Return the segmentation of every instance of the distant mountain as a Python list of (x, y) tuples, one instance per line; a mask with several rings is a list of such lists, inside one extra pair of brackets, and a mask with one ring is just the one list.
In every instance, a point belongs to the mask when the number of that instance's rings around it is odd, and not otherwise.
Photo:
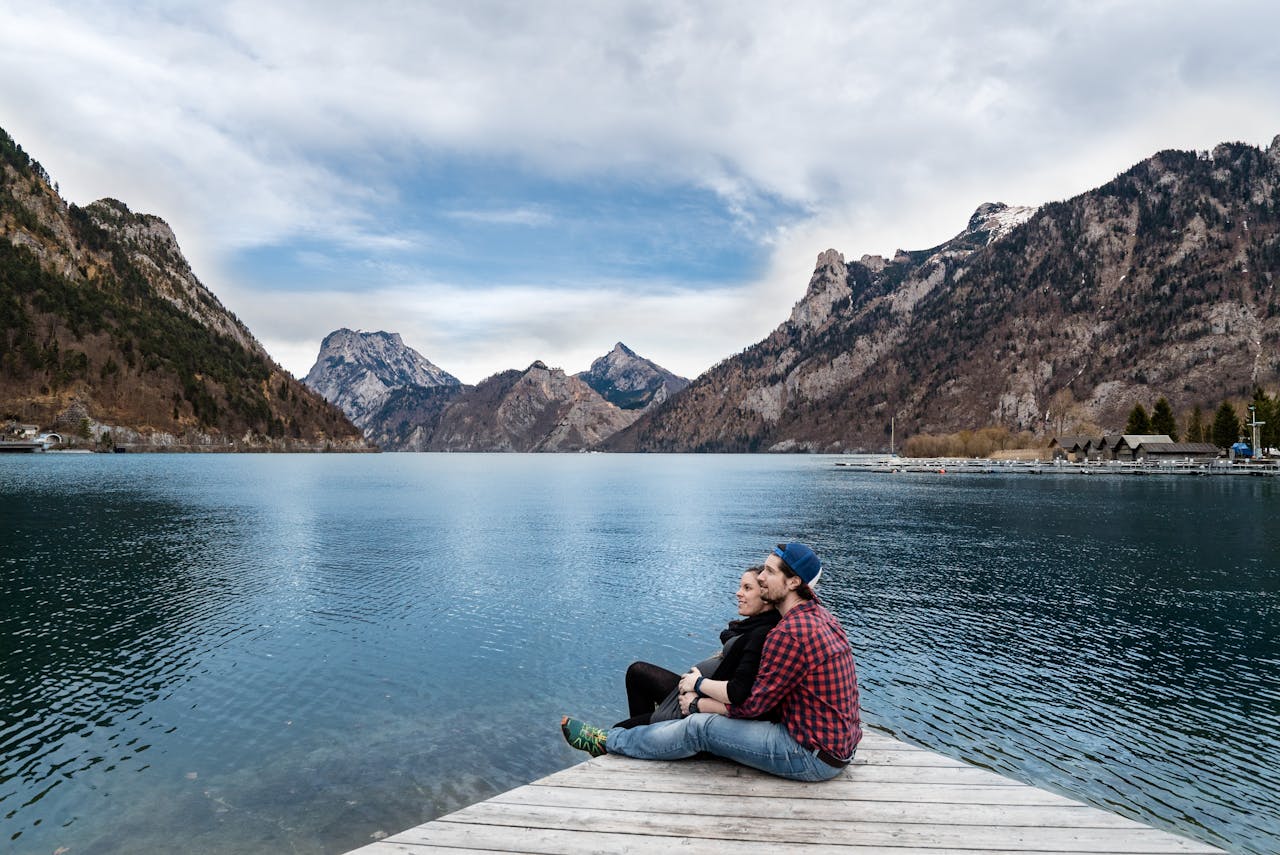
[(589, 370), (576, 375), (608, 401), (625, 410), (641, 410), (661, 402), (688, 386), (689, 380), (673, 373), (638, 355), (619, 341), (610, 352), (594, 361)]
[(385, 450), (422, 451), (575, 451), (587, 449), (629, 424), (638, 413), (613, 406), (582, 380), (537, 361), (524, 371), (514, 370), (499, 373), (474, 386), (429, 387), (409, 386), (391, 391), (378, 411), (367, 419), (366, 436)]
[(604, 443), (606, 449), (668, 451), (833, 451), (887, 448), (890, 422), (895, 419), (899, 438), (921, 432), (951, 432), (994, 425), (1046, 434), (1119, 429), (1132, 406), (1166, 396), (1181, 414), (1196, 406), (1210, 414), (1226, 395), (1247, 396), (1256, 384), (1273, 390), (1280, 380), (1280, 146), (1279, 136), (1266, 151), (1240, 143), (1220, 145), (1211, 152), (1164, 151), (1146, 159), (1098, 189), (1034, 210), (984, 204), (956, 238), (931, 249), (847, 262), (835, 249), (820, 254), (808, 288), (788, 319), (764, 340), (721, 362)]
[(323, 341), (316, 361), (304, 380), (305, 384), (342, 410), (354, 424), (363, 429), (391, 391), (405, 387), (458, 387), (461, 381), (436, 366), (416, 351), (404, 344), (399, 333), (354, 331), (343, 328), (330, 333)]
[(0, 418), (56, 428), (71, 440), (104, 448), (117, 445), (171, 449), (364, 449), (366, 444), (344, 415), (279, 368), (242, 323), (198, 280), (183, 256), (173, 231), (160, 218), (131, 212), (123, 202), (105, 198), (83, 208), (66, 203), (53, 188), (46, 172), (0, 129)]

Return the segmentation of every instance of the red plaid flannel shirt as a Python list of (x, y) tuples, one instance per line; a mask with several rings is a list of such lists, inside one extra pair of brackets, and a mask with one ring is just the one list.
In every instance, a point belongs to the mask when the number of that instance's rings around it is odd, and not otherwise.
[(728, 707), (728, 716), (738, 718), (756, 718), (776, 706), (780, 707), (783, 725), (799, 743), (810, 749), (820, 748), (840, 758), (850, 757), (861, 737), (859, 696), (852, 650), (843, 629), (834, 617), (814, 599), (794, 606), (766, 636), (760, 668), (751, 694), (744, 703)]

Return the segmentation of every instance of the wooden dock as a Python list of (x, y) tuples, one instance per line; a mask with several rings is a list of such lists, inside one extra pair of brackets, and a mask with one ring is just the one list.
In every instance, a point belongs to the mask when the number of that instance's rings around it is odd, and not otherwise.
[(554, 853), (730, 853), (736, 855), (831, 852), (852, 855), (997, 855), (1092, 853), (1217, 853), (1223, 850), (1141, 824), (868, 730), (849, 769), (832, 781), (812, 785), (786, 781), (719, 759), (666, 762), (641, 761), (610, 755), (593, 759), (357, 850), (348, 855), (438, 855), (483, 852)]

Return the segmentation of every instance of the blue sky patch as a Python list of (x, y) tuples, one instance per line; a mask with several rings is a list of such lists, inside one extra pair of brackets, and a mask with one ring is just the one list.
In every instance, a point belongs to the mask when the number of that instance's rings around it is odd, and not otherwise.
[(239, 251), (231, 261), (232, 273), (268, 290), (371, 288), (425, 281), (484, 286), (526, 284), (589, 287), (602, 281), (694, 286), (748, 281), (764, 267), (770, 252), (768, 237), (779, 224), (805, 216), (802, 207), (764, 196), (734, 206), (708, 189), (632, 178), (553, 180), (486, 162), (453, 161), (423, 166), (393, 178), (374, 179), (383, 186), (370, 195), (378, 201), (362, 212), (378, 231), (328, 239), (305, 238)]

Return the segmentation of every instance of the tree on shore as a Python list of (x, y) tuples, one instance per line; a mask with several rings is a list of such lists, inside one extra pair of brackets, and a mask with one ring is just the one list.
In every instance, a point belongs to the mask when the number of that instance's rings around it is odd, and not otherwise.
[(1217, 411), (1212, 428), (1212, 442), (1221, 448), (1228, 449), (1240, 438), (1240, 421), (1234, 407), (1225, 399)]
[(1176, 421), (1170, 404), (1166, 397), (1161, 396), (1155, 404), (1151, 420), (1152, 433), (1168, 435), (1173, 442), (1177, 442), (1179, 438)]
[(1196, 404), (1188, 417), (1185, 438), (1188, 443), (1199, 443), (1205, 441), (1205, 434), (1203, 422), (1203, 415), (1200, 406)]
[(1254, 408), (1254, 418), (1263, 423), (1260, 427), (1259, 432), (1260, 443), (1262, 447), (1276, 447), (1279, 435), (1277, 422), (1280, 418), (1280, 399), (1269, 397), (1260, 386), (1256, 386), (1251, 404)]
[(1134, 406), (1133, 410), (1129, 414), (1124, 433), (1130, 435), (1147, 435), (1151, 433), (1152, 429), (1151, 421), (1144, 407), (1139, 403)]

